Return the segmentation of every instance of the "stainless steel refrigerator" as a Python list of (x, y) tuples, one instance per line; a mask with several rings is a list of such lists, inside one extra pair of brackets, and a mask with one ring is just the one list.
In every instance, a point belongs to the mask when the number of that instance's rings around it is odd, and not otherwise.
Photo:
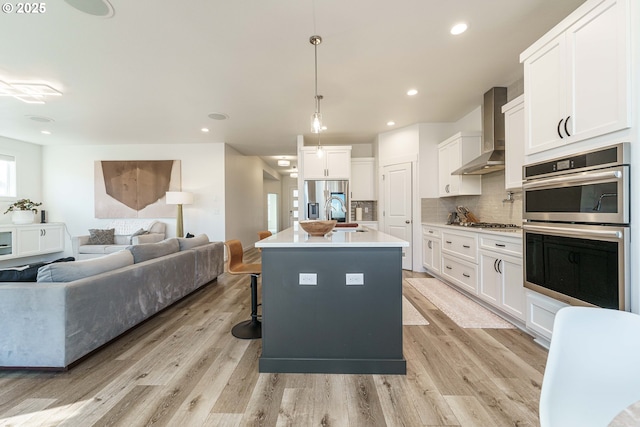
[(304, 197), (305, 219), (333, 219), (339, 222), (349, 222), (349, 193), (348, 188), (349, 184), (349, 180), (306, 180), (304, 184)]

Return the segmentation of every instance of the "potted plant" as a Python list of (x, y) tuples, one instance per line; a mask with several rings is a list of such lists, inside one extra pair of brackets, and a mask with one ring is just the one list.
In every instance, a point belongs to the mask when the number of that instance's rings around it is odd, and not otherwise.
[(39, 210), (35, 207), (42, 205), (42, 203), (33, 202), (29, 199), (20, 199), (10, 205), (4, 213), (6, 214), (12, 211), (12, 222), (15, 224), (29, 224), (34, 222), (34, 216)]

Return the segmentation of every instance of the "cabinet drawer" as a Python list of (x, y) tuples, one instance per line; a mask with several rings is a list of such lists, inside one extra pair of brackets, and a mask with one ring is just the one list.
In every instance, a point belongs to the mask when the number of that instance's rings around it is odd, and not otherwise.
[(441, 234), (439, 229), (432, 227), (427, 226), (423, 226), (423, 236), (428, 237), (439, 238)]
[(468, 291), (474, 294), (478, 294), (478, 274), (477, 265), (452, 257), (446, 255), (442, 255), (442, 262), (441, 269), (443, 277), (448, 279), (455, 284)]
[(546, 339), (551, 340), (554, 322), (556, 313), (562, 308), (568, 305), (532, 291), (526, 290), (526, 327), (531, 330), (537, 333)]
[(479, 244), (481, 249), (489, 250), (503, 254), (510, 255), (518, 257), (522, 256), (522, 238), (501, 238), (500, 236), (486, 235), (481, 235), (480, 237)]
[(475, 233), (463, 234), (454, 234), (447, 231), (442, 231), (442, 251), (459, 257), (465, 260), (473, 263), (477, 263), (477, 236)]

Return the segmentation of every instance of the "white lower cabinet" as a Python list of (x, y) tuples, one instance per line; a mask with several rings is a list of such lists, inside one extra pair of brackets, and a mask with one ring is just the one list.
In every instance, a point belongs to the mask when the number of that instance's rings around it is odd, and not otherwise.
[(442, 257), (442, 276), (467, 291), (475, 295), (478, 293), (478, 280), (477, 265), (449, 255), (443, 254)]
[(480, 260), (480, 284), (478, 292), (479, 297), (516, 318), (523, 321), (525, 320), (525, 298), (523, 282), (522, 259), (504, 255), (497, 252), (487, 251), (482, 250), (479, 254)]
[(440, 232), (437, 228), (423, 226), (423, 267), (433, 274), (438, 275), (441, 273), (441, 245)]
[(0, 236), (5, 236), (7, 243), (0, 246), (0, 260), (45, 254), (49, 253), (60, 252), (64, 250), (64, 224), (55, 224), (39, 224), (4, 226), (0, 227)]
[(552, 335), (554, 322), (556, 313), (562, 308), (569, 305), (530, 290), (526, 290), (526, 328), (543, 339), (542, 344), (548, 347)]

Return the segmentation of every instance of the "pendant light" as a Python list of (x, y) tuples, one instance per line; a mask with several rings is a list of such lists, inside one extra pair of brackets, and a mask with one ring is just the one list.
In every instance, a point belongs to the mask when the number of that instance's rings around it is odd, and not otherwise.
[(314, 57), (315, 85), (315, 111), (311, 117), (311, 131), (314, 133), (320, 133), (322, 129), (322, 116), (320, 110), (320, 102), (323, 98), (322, 95), (318, 95), (318, 91), (317, 50), (317, 46), (322, 43), (322, 38), (318, 35), (314, 35), (310, 37), (309, 41), (314, 47)]

